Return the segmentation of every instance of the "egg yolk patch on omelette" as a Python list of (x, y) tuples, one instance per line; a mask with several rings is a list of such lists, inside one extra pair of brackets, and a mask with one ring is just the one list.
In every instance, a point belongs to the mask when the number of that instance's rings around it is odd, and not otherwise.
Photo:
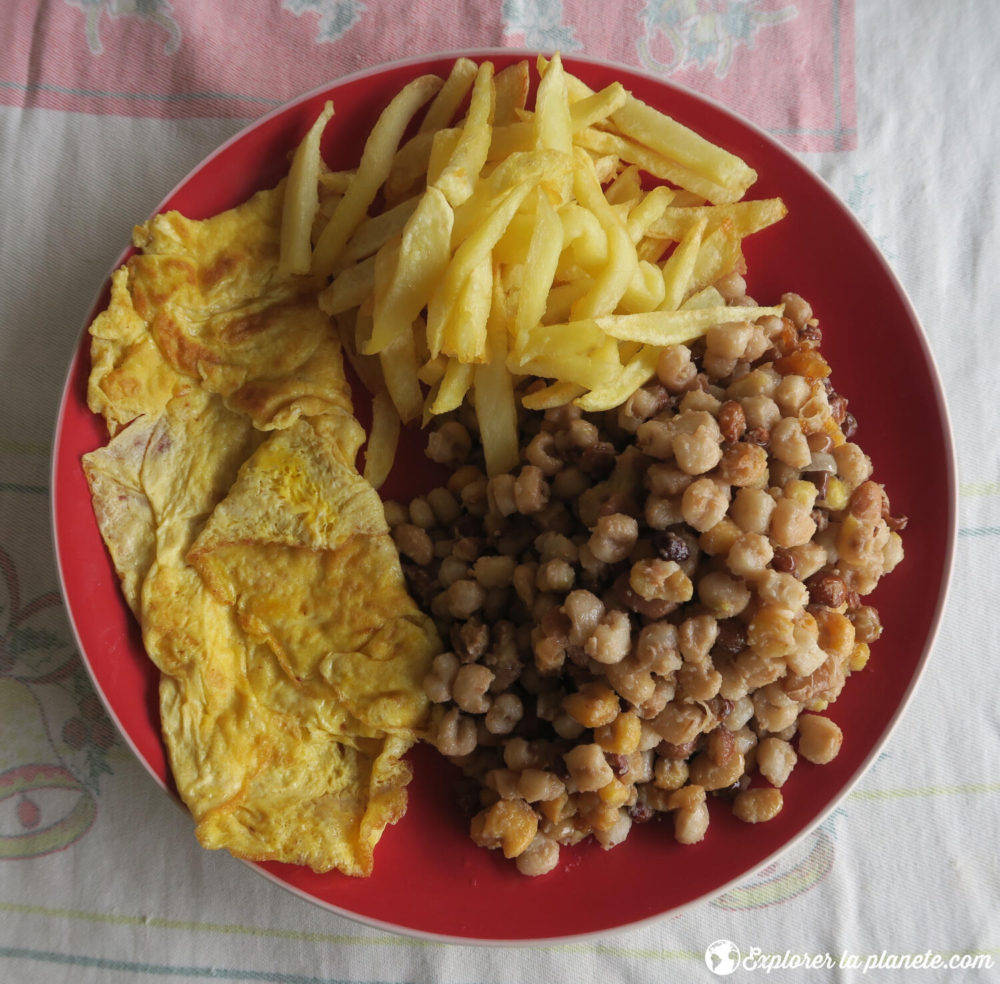
[(281, 201), (280, 188), (203, 224), (174, 217), (139, 228), (153, 254), (136, 256), (113, 277), (111, 304), (92, 326), (91, 407), (104, 415), (113, 438), (83, 459), (99, 525), (151, 660), (160, 669), (160, 722), (176, 787), (195, 820), (200, 843), (252, 860), (276, 860), (363, 877), (372, 871), (374, 848), (386, 827), (404, 814), (411, 771), (403, 757), (426, 725), (429, 705), (419, 684), (441, 646), (434, 627), (408, 596), (378, 495), (354, 467), (365, 434), (354, 418), (338, 342), (326, 317), (299, 317), (298, 285), (277, 276), (274, 242)]

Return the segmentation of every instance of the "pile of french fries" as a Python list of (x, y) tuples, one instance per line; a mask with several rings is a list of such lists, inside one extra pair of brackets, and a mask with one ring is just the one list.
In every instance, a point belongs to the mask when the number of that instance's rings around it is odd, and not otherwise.
[[(336, 319), (346, 353), (374, 399), (364, 475), (378, 488), (391, 469), (401, 425), (455, 410), (468, 400), (474, 406), (489, 474), (506, 472), (518, 464), (518, 403), (536, 411), (572, 402), (588, 412), (615, 408), (651, 378), (663, 347), (697, 338), (713, 325), (733, 319), (714, 283), (733, 271), (746, 272), (741, 240), (785, 216), (781, 199), (742, 200), (757, 175), (745, 162), (643, 102), (616, 82), (597, 92), (564, 68), (559, 53), (537, 61), (537, 86), (524, 60), (497, 72), (490, 61), (457, 59), (446, 78), (426, 74), (411, 81), (387, 104), (369, 134), (357, 169), (334, 173), (324, 165), (319, 144), (334, 107), (328, 102), (293, 156), (285, 193), (280, 266), (284, 274), (316, 278), (320, 308)], [(745, 308), (741, 320), (781, 313), (781, 308)]]

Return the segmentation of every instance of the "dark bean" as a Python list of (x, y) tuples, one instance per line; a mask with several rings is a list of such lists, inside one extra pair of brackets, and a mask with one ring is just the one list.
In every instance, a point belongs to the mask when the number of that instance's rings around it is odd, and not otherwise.
[(600, 441), (580, 451), (578, 464), (581, 470), (589, 476), (600, 479), (610, 474), (615, 465), (616, 453), (614, 446), (608, 441)]
[(674, 561), (680, 563), (688, 559), (690, 555), (690, 551), (687, 541), (679, 534), (671, 530), (657, 532), (652, 539), (654, 548), (662, 559)]
[(848, 401), (845, 397), (834, 392), (828, 399), (833, 419), (838, 425), (842, 425), (846, 417)]
[(794, 574), (796, 567), (795, 556), (788, 549), (780, 547), (774, 547), (774, 555), (771, 564), (772, 569), (781, 573)]
[(605, 757), (615, 776), (620, 776), (625, 775), (629, 769), (629, 759), (626, 755), (615, 753), (605, 753)]
[(821, 471), (808, 471), (802, 473), (802, 478), (816, 486), (819, 498), (825, 498), (828, 488), (830, 477), (830, 472), (819, 470)]
[(712, 649), (730, 655), (737, 655), (746, 648), (746, 627), (739, 619), (731, 618), (718, 621), (718, 635)]
[(838, 608), (847, 601), (847, 588), (842, 578), (833, 573), (818, 572), (805, 582), (809, 592), (810, 601), (815, 604), (822, 605), (832, 608)]

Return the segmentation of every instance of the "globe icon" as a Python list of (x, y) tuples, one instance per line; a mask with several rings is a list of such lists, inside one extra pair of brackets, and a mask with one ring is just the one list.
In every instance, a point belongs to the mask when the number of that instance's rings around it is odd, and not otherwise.
[(739, 965), (741, 956), (738, 948), (731, 940), (721, 939), (710, 944), (705, 950), (705, 961), (708, 968), (711, 972), (719, 976), (727, 976), (735, 971)]

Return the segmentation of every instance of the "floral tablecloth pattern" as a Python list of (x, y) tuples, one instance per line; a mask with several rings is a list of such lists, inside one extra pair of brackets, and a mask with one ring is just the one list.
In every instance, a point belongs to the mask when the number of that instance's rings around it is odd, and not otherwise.
[[(1000, 542), (1000, 420), (995, 395), (1000, 353), (1000, 178), (1000, 74), (995, 67), (1000, 5), (986, 0), (634, 0), (598, 4), (590, 0), (415, 0), (406, 6), (385, 0), (16, 0), (0, 5), (0, 528), (0, 980), (13, 982), (199, 980), (301, 982), (709, 980), (724, 968), (705, 959), (713, 941), (733, 942), (742, 954), (792, 955), (766, 976), (776, 980), (853, 980), (870, 954), (882, 957), (864, 976), (891, 977), (894, 956), (930, 952), (957, 965), (949, 970), (912, 970), (906, 980), (1000, 980), (1000, 720), (996, 550)], [(413, 940), (336, 917), (282, 891), (231, 859), (196, 848), (186, 816), (154, 786), (108, 718), (79, 657), (61, 598), (51, 543), (48, 464), (61, 388), (87, 309), (132, 229), (199, 160), (243, 126), (304, 90), (392, 59), (445, 50), (494, 47), (555, 49), (625, 63), (709, 95), (776, 136), (828, 182), (868, 229), (897, 273), (922, 319), (949, 401), (958, 455), (960, 488), (958, 550), (949, 604), (922, 684), (878, 762), (832, 815), (775, 864), (716, 898), (677, 915), (604, 938), (502, 950)], [(791, 958), (809, 954), (831, 957), (811, 970)], [(892, 366), (871, 366), (872, 377), (891, 385)], [(754, 973), (744, 958), (733, 979)]]

